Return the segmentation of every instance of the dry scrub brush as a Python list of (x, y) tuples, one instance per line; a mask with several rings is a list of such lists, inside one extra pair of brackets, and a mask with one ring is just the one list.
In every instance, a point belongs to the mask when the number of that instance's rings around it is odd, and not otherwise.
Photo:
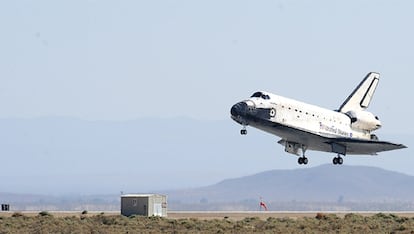
[(388, 233), (412, 233), (414, 230), (414, 218), (401, 217), (391, 214), (378, 214), (371, 216), (364, 216), (357, 214), (348, 214), (341, 218), (333, 214), (329, 214), (319, 213), (313, 218), (306, 217), (294, 219), (288, 218), (275, 218), (271, 217), (265, 220), (255, 217), (249, 217), (242, 220), (236, 221), (226, 218), (222, 219), (206, 220), (190, 218), (191, 219), (172, 219), (157, 217), (146, 217), (136, 216), (126, 217), (118, 215), (108, 215), (102, 214), (90, 216), (83, 214), (79, 214), (79, 216), (63, 217), (55, 217), (46, 212), (42, 212), (35, 216), (26, 216), (20, 213), (16, 213), (9, 217), (0, 217), (0, 233), (111, 233), (158, 233), (162, 232), (173, 233), (299, 233)]

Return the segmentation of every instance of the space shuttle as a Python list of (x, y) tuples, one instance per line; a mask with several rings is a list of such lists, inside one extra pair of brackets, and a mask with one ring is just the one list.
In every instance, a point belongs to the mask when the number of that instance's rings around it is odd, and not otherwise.
[(278, 142), (284, 147), (286, 152), (298, 156), (298, 164), (305, 164), (309, 162), (304, 153), (308, 150), (336, 153), (332, 164), (343, 164), (343, 155), (376, 155), (380, 152), (405, 148), (405, 145), (380, 140), (373, 132), (383, 126), (378, 117), (367, 110), (378, 85), (380, 74), (371, 71), (337, 110), (331, 110), (273, 94), (268, 92), (262, 91), (255, 92), (249, 99), (239, 102), (232, 106), (230, 111), (232, 119), (243, 127), (240, 132), (244, 136), (248, 133), (246, 127), (250, 126), (275, 135), (281, 138)]

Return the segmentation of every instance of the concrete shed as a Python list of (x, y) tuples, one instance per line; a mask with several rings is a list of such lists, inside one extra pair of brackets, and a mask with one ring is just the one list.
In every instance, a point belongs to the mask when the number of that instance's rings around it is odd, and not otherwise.
[(167, 196), (158, 194), (127, 194), (121, 196), (121, 214), (125, 216), (137, 215), (148, 216), (156, 216), (167, 217)]

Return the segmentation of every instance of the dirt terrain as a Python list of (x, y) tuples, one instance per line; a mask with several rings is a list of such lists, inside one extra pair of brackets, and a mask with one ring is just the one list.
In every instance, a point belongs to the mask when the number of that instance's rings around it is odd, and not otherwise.
[(414, 233), (414, 213), (387, 214), (383, 213), (336, 213), (296, 212), (169, 212), (168, 218), (135, 216), (127, 217), (121, 215), (117, 212), (43, 212), (6, 212), (0, 213), (0, 234), (7, 233)]

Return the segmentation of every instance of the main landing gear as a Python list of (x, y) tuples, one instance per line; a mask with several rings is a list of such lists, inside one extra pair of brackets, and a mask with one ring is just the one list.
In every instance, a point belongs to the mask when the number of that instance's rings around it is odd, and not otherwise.
[(333, 164), (336, 165), (338, 164), (341, 165), (343, 164), (343, 159), (340, 155), (339, 153), (338, 156), (333, 158)]
[(298, 164), (302, 165), (300, 164), (302, 164), (306, 165), (308, 162), (308, 158), (304, 156), (300, 157), (298, 159)]
[(299, 157), (298, 160), (298, 164), (302, 165), (303, 163), (304, 165), (308, 164), (308, 159), (305, 155), (305, 152), (307, 148), (307, 146), (303, 145), (301, 145), (302, 153), (302, 157)]

